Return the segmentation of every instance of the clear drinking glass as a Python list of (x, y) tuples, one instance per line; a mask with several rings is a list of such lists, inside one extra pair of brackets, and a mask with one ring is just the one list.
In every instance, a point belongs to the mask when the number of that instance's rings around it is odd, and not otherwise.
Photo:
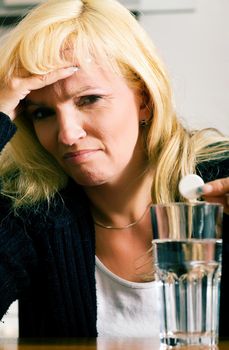
[(153, 232), (153, 248), (156, 277), (159, 283), (161, 302), (161, 328), (160, 337), (161, 343), (168, 346), (193, 345), (202, 345), (213, 346), (218, 343), (219, 310), (222, 250), (222, 238), (221, 234), (223, 207), (219, 204), (212, 204), (203, 202), (195, 203), (172, 203), (165, 205), (151, 205), (151, 216)]

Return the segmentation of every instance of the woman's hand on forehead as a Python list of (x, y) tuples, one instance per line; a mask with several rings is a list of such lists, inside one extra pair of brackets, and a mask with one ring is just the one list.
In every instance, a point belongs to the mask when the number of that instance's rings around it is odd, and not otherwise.
[(0, 92), (0, 111), (4, 113), (9, 116), (13, 121), (17, 115), (15, 111), (19, 104), (31, 91), (40, 89), (46, 86), (53, 84), (58, 81), (69, 77), (75, 73), (79, 68), (77, 67), (68, 67), (66, 68), (61, 68), (48, 73), (43, 75), (32, 75), (28, 77), (21, 78), (17, 77), (11, 79), (8, 85), (1, 87)]
[(30, 86), (30, 91), (40, 89), (48, 85), (54, 84), (54, 83), (58, 81), (66, 78), (70, 76), (74, 73), (80, 69), (77, 67), (68, 67), (66, 68), (61, 68), (43, 75), (34, 75), (27, 78), (27, 82)]

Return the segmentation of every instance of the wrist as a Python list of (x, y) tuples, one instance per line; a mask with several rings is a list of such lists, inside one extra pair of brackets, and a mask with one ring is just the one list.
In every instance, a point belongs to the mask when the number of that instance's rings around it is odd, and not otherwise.
[(11, 110), (6, 108), (6, 107), (0, 105), (0, 113), (6, 116), (11, 119), (12, 122), (14, 118), (14, 113), (15, 115), (14, 111)]

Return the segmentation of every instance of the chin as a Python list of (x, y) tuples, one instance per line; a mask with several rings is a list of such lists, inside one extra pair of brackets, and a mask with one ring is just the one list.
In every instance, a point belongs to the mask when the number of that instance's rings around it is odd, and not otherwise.
[(103, 185), (109, 181), (109, 176), (105, 176), (105, 174), (99, 174), (89, 173), (85, 174), (69, 174), (72, 179), (78, 184), (84, 187), (90, 187)]

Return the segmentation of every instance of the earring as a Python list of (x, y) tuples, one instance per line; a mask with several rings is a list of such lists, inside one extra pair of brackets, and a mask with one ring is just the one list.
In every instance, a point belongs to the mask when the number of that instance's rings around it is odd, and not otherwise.
[(148, 121), (143, 119), (144, 120), (139, 121), (141, 122), (139, 123), (141, 127), (149, 126), (148, 125)]

